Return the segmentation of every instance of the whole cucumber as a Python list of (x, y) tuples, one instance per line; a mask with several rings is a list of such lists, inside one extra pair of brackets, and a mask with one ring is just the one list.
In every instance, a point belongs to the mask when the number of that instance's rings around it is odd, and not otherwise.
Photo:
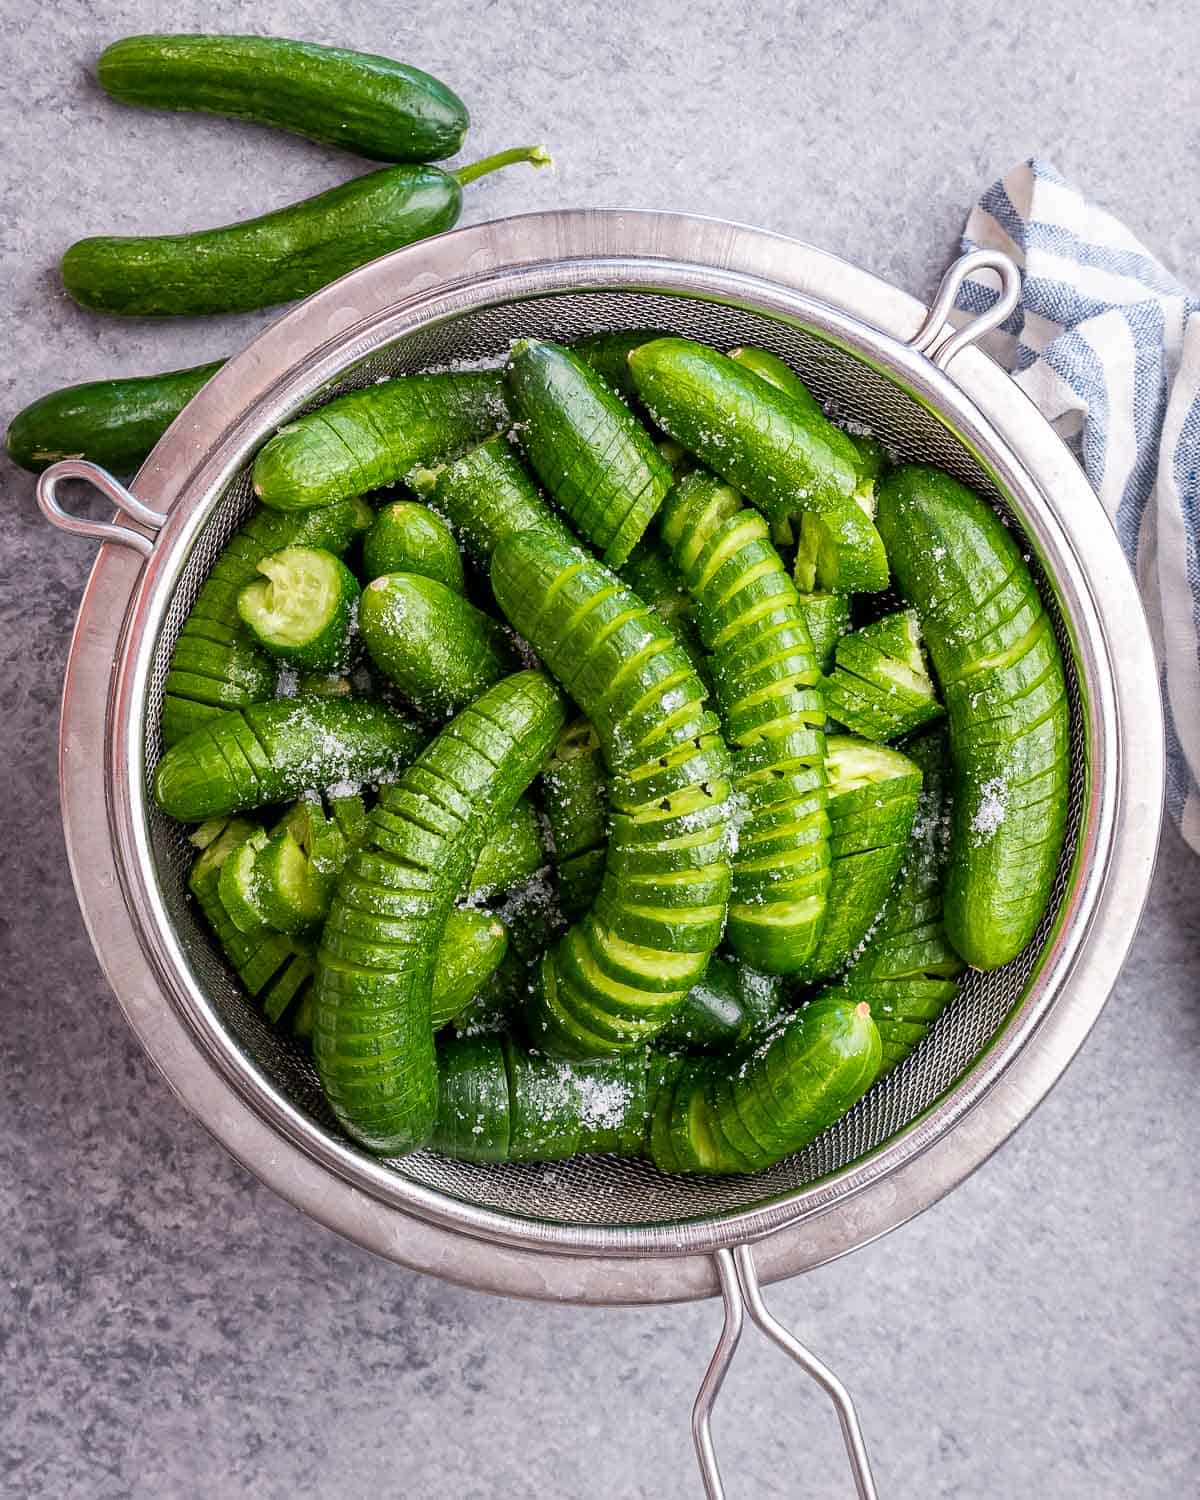
[(360, 595), (359, 622), (361, 637), (373, 662), (427, 718), (442, 719), (463, 707), (513, 668), (515, 660), (501, 625), (444, 584), (416, 573), (395, 573), (374, 579)]
[(1016, 538), (988, 505), (952, 477), (927, 466), (909, 465), (886, 476), (880, 488), (879, 522), (900, 591), (914, 607), (940, 684), (948, 718), (953, 769), (953, 826), (945, 900), (945, 929), (955, 949), (972, 966), (989, 970), (1010, 961), (1028, 945), (1047, 907), (1064, 842), (1068, 800), (1070, 722), (1063, 665), (1048, 615)]
[(466, 106), (445, 84), (417, 68), (377, 55), (275, 37), (189, 34), (129, 36), (109, 46), (100, 56), (96, 70), (101, 87), (118, 102), (149, 108), (202, 111), (279, 128), (377, 160), (397, 163), (435, 161), (452, 156), (460, 150), (470, 122)]
[(520, 160), (540, 165), (550, 160), (541, 147), (512, 149), (451, 173), (431, 165), (403, 164), (381, 169), (284, 208), (249, 220), (191, 233), (156, 236), (98, 236), (75, 242), (62, 257), (62, 277), (66, 291), (81, 305), (107, 314), (148, 317), (189, 316), (249, 311), (301, 298), (378, 256), (450, 228), (460, 216), (463, 186), (481, 175)]
[(13, 462), (34, 473), (61, 459), (76, 456), (100, 465), (119, 477), (133, 475), (170, 424), (224, 362), (218, 361), (191, 368), (144, 377), (131, 377), (82, 383), (51, 392), (28, 405), (13, 418), (6, 435), (5, 448)]

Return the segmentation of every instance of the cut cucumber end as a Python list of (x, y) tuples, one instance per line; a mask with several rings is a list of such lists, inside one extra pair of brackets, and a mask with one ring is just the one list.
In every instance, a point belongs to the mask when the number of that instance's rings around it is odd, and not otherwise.
[(352, 608), (358, 594), (357, 580), (335, 555), (318, 548), (290, 547), (264, 557), (257, 566), (263, 577), (246, 584), (237, 597), (238, 614), (257, 641), (270, 653), (308, 668), (332, 670), (344, 661), (348, 642)]

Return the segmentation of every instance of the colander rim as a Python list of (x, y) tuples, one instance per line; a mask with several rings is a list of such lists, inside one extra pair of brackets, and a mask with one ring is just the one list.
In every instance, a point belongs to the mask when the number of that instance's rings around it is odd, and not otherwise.
[[(570, 1295), (588, 1279), (587, 1300), (641, 1300), (657, 1265), (656, 1299), (713, 1289), (711, 1267), (686, 1266), (718, 1245), (775, 1235), (763, 1275), (778, 1261), (784, 1274), (844, 1252), (925, 1207), (999, 1144), (1061, 1071), (1097, 1015), (1128, 945), (1150, 878), (1162, 790), (1160, 712), (1145, 624), (1125, 563), (1106, 523), (1075, 536), (1056, 512), (1074, 501), (1096, 504), (1076, 464), (1023, 395), (977, 350), (958, 356), (952, 381), (903, 346), (925, 313), (919, 302), (825, 253), (761, 230), (680, 215), (575, 210), (474, 226), (372, 263), (287, 314), (219, 373), (161, 441), (132, 487), (142, 499), (175, 506), (150, 563), (139, 579), (129, 556), (107, 546), (98, 559), (81, 611), (64, 700), (62, 753), (64, 814), (77, 888), (102, 961), (135, 1028), (169, 1079), (214, 1132), (257, 1173), (334, 1228), (410, 1263), (414, 1221), (441, 1237), (431, 1270), (502, 1291), (555, 1282), (534, 1295)], [(1078, 608), (1092, 613), (1112, 681), (1098, 764), (1109, 784), (1083, 830), (1106, 869), (1086, 917), (1094, 922), (1116, 861), (1133, 873), (1098, 945), (1077, 916), (1073, 952), (1063, 954), (1057, 1000), (1020, 1041), (1024, 1051), (1043, 1033), (1041, 1064), (1020, 1088), (1013, 1055), (981, 1079), (954, 1121), (956, 1133), (973, 1117), (972, 1150), (900, 1192), (895, 1157), (908, 1169), (945, 1139), (944, 1101), (867, 1159), (774, 1202), (691, 1224), (656, 1228), (547, 1225), (465, 1205), (380, 1167), (321, 1135), (329, 1153), (311, 1158), (313, 1127), (276, 1094), (265, 1144), (242, 1116), (249, 1097), (262, 1110), (262, 1091), (240, 1063), (215, 1092), (197, 1089), (197, 1066), (215, 1073), (208, 1022), (180, 1003), (178, 959), (167, 946), (142, 952), (145, 926), (124, 913), (129, 932), (113, 941), (113, 889), (144, 873), (135, 817), (142, 789), (132, 735), (139, 699), (128, 649), (155, 615), (155, 591), (227, 471), (240, 466), (252, 417), (259, 437), (285, 416), (300, 369), (311, 387), (334, 356), (336, 325), (411, 316), (506, 269), (515, 292), (528, 293), (534, 267), (552, 263), (579, 276), (588, 261), (626, 279), (636, 271), (654, 285), (685, 267), (727, 294), (757, 292), (819, 329), (859, 337), (976, 434), (994, 457), (1011, 453), (994, 422), (1038, 424), (1040, 489), (1049, 527), (1065, 561), (1079, 554)], [(105, 706), (113, 750), (99, 805), (94, 777), (69, 752), (89, 723), (97, 725), (95, 682), (84, 690), (84, 659), (97, 660), (98, 630), (115, 648), (112, 602), (123, 595), (131, 601)], [(97, 805), (108, 808), (108, 899), (102, 901), (80, 855), (105, 843), (95, 826)], [(386, 1212), (369, 1230), (348, 1216), (347, 1191), (373, 1198)], [(497, 1263), (485, 1276), (476, 1262), (501, 1250), (539, 1263), (517, 1276)], [(1067, 977), (1078, 997), (1082, 956), (1090, 986), (1063, 1026)], [(1097, 571), (1105, 586), (1108, 630), (1090, 590)], [(586, 1273), (587, 1260), (609, 1267), (603, 1296)], [(1125, 631), (1121, 654), (1107, 649), (1114, 627)], [(301, 1181), (319, 1160), (323, 1182)], [(224, 430), (219, 442), (204, 441), (215, 425)], [(279, 1168), (280, 1153), (304, 1155)], [(575, 1269), (554, 1281), (562, 1262)], [(134, 884), (134, 906), (147, 895)]]

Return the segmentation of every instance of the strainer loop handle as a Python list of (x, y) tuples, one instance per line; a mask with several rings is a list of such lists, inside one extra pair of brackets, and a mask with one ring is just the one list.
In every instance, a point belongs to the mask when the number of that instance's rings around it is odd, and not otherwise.
[(713, 1253), (724, 1303), (725, 1316), (720, 1338), (702, 1382), (692, 1412), (692, 1430), (707, 1500), (726, 1500), (711, 1433), (711, 1412), (741, 1337), (746, 1312), (759, 1329), (820, 1385), (835, 1405), (858, 1500), (878, 1500), (862, 1429), (851, 1395), (835, 1374), (771, 1314), (764, 1301), (750, 1245), (739, 1245), (733, 1250), (721, 1249)]
[[(927, 353), (934, 364), (944, 371), (958, 353), (1006, 321), (1018, 304), (1021, 288), (1020, 273), (1014, 261), (1004, 252), (987, 249), (978, 249), (961, 255), (947, 269), (921, 328), (908, 343), (917, 353)], [(940, 342), (964, 281), (980, 270), (991, 270), (1000, 280), (1001, 290), (994, 304)]]
[(70, 533), (131, 548), (148, 558), (153, 550), (153, 541), (139, 532), (115, 523), (98, 521), (73, 515), (65, 509), (58, 497), (58, 486), (65, 479), (79, 479), (89, 483), (111, 501), (123, 513), (155, 533), (165, 524), (166, 516), (144, 504), (104, 468), (83, 459), (67, 458), (54, 463), (39, 475), (36, 488), (37, 502), (45, 518), (54, 526)]

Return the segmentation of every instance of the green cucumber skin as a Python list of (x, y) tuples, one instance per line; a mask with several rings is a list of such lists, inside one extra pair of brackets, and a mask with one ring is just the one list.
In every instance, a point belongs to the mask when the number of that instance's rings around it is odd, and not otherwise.
[(506, 370), (510, 396), (518, 418), (517, 428), (526, 459), (577, 531), (601, 553), (603, 562), (617, 568), (623, 563), (657, 511), (671, 486), (673, 474), (646, 429), (586, 362), (566, 348), (550, 343), (527, 341), (515, 346)]
[(450, 1023), (469, 1006), (504, 959), (508, 949), (508, 937), (504, 925), (490, 913), (467, 909), (455, 909), (449, 913), (437, 953), (430, 990), (431, 1025), (435, 1031)]
[(518, 801), (510, 817), (499, 824), (484, 847), (470, 877), (466, 894), (471, 899), (493, 895), (527, 880), (544, 867), (547, 860), (541, 824), (537, 811), (527, 797), (522, 796)]
[[(703, 712), (704, 691), (685, 653), (657, 616), (596, 559), (539, 531), (511, 536), (494, 553), (490, 575), (496, 600), (513, 625), (529, 642), (594, 726), (613, 782), (614, 816), (605, 875), (595, 904), (546, 955), (530, 1018), (531, 1030), (547, 1051), (573, 1057), (591, 1057), (639, 1047), (664, 1027), (701, 974), (722, 933), (728, 892), (729, 758), (711, 715)], [(711, 833), (683, 880), (663, 884), (673, 899), (660, 898), (655, 882), (674, 873), (669, 837), (682, 825)], [(673, 789), (648, 802), (638, 800), (638, 782), (664, 769)], [(617, 870), (627, 850), (641, 861), (638, 882)]]
[[(751, 345), (728, 351), (731, 358), (792, 398), (796, 404), (812, 414), (827, 417), (823, 406), (786, 362), (766, 350)], [(888, 465), (887, 450), (874, 437), (854, 432), (844, 433), (856, 450), (860, 475), (863, 480), (875, 481)]]
[(424, 738), (417, 728), (384, 706), (363, 700), (297, 698), (252, 704), (220, 715), (172, 746), (163, 756), (154, 777), (154, 799), (164, 812), (183, 821), (194, 821), (293, 799), (306, 789), (349, 781), (380, 781), (395, 776), (416, 754)]
[(263, 504), (280, 510), (301, 510), (324, 505), (395, 483), (414, 469), (434, 463), (478, 441), (508, 421), (502, 376), (493, 371), (404, 376), (348, 393), (281, 429), (259, 452), (253, 468), (253, 487)]
[[(235, 928), (219, 900), (219, 876), (231, 856), (259, 830), (252, 823), (233, 820), (224, 840), (205, 861), (202, 854), (194, 864), (188, 886), (210, 925), (227, 960), (238, 971), (246, 967), (248, 956), (268, 950), (295, 954), (276, 981), (265, 988), (264, 1009), (270, 1021), (278, 1023), (316, 967), (308, 955), (280, 942), (282, 935), (262, 927), (248, 935)], [(505, 957), (509, 941), (503, 925), (492, 914), (468, 910), (451, 912), (437, 956), (431, 988), (431, 1011), (434, 1027), (447, 1024), (465, 1009)]]
[[(697, 469), (675, 488), (664, 509), (661, 531), (696, 605), (696, 621), (702, 641), (714, 652), (712, 674), (728, 737), (734, 747), (735, 789), (744, 797), (757, 787), (756, 804), (739, 823), (727, 938), (735, 953), (747, 964), (770, 973), (794, 973), (807, 963), (819, 939), (830, 883), (829, 823), (825, 810), (823, 708), (814, 688), (820, 677), (809, 634), (784, 563), (770, 543), (766, 521), (712, 475)], [(750, 720), (745, 707), (766, 694), (767, 709)], [(791, 769), (808, 770), (812, 776), (799, 787), (784, 774)], [(795, 730), (805, 733), (805, 749), (798, 751)], [(792, 834), (781, 843), (774, 833), (781, 826)]]
[(249, 933), (241, 932), (227, 914), (220, 900), (218, 890), (221, 872), (227, 862), (247, 841), (261, 832), (257, 824), (234, 818), (203, 851), (193, 865), (188, 882), (189, 891), (214, 933), (227, 959), (252, 996), (266, 989), (272, 980), (301, 950), (294, 939), (270, 931), (264, 926)]
[[(827, 807), (830, 822), (831, 878), (826, 918), (816, 947), (797, 977), (806, 980), (822, 979), (838, 971), (853, 954), (877, 918), (899, 876), (912, 838), (922, 783), (920, 767), (897, 753), (898, 761), (908, 766), (908, 770), (855, 790), (831, 793)], [(846, 739), (831, 736), (827, 746), (832, 753)]]
[(1069, 711), (1062, 660), (1038, 592), (1015, 538), (985, 502), (947, 475), (925, 466), (904, 466), (885, 478), (880, 490), (879, 520), (900, 592), (917, 611), (946, 706), (954, 773), (952, 837), (945, 896), (945, 929), (954, 947), (974, 968), (991, 969), (1010, 961), (1030, 943), (1049, 901), (1065, 838), (1069, 768)]
[(745, 1046), (767, 1030), (781, 1014), (784, 1004), (784, 988), (777, 977), (760, 973), (737, 961), (714, 955), (702, 979), (692, 989), (670, 1024), (660, 1035), (656, 1045), (688, 1052), (710, 1052), (731, 1053)]
[(431, 578), (458, 594), (465, 594), (465, 579), (462, 558), (452, 533), (444, 521), (426, 506), (416, 502), (400, 501), (387, 506), (378, 515), (363, 540), (363, 571), (367, 582), (392, 573), (414, 573)]
[[(322, 937), (315, 988), (314, 1056), (325, 1094), (346, 1132), (375, 1152), (395, 1155), (421, 1147), (435, 1124), (438, 1085), (431, 1016), (432, 969), (453, 903), (498, 821), (506, 817), (551, 750), (566, 717), (562, 697), (543, 673), (523, 672), (504, 679), (458, 715), (425, 749), (396, 785), (385, 787), (371, 816), (370, 844), (350, 861), (343, 872)], [(381, 905), (395, 914), (386, 920), (380, 914)]]
[(870, 1005), (883, 1045), (882, 1077), (909, 1055), (956, 994), (965, 964), (949, 943), (942, 920), (942, 889), (949, 851), (950, 801), (949, 745), (946, 730), (938, 728), (907, 742), (906, 752), (922, 770), (923, 782), (914, 834), (902, 874), (865, 949), (843, 977), (839, 992)]
[(727, 356), (687, 339), (668, 338), (642, 345), (628, 356), (636, 388), (653, 421), (777, 522), (798, 512), (835, 510), (852, 500), (860, 480), (856, 450), (843, 432)]
[[(296, 644), (270, 638), (256, 627), (254, 600), (260, 579), (255, 579), (239, 592), (237, 606), (244, 627), (257, 646), (270, 657), (290, 665), (302, 672), (318, 672), (332, 675), (346, 669), (350, 657), (352, 628), (356, 616), (360, 594), (358, 580), (340, 558), (323, 548), (283, 549), (283, 553), (300, 552), (307, 564), (323, 565), (332, 573), (337, 584), (337, 594), (331, 610), (317, 632), (306, 641)], [(281, 554), (269, 554), (264, 563)]]
[(80, 305), (105, 314), (135, 317), (197, 316), (252, 311), (305, 297), (357, 267), (384, 254), (452, 227), (461, 213), (462, 189), (454, 176), (431, 165), (402, 164), (381, 169), (261, 217), (188, 234), (153, 236), (97, 236), (77, 241), (64, 253), (61, 269), (65, 290)]
[(433, 1149), (460, 1160), (550, 1162), (585, 1154), (643, 1155), (650, 1100), (657, 1074), (642, 1055), (575, 1064), (528, 1053), (506, 1037), (469, 1037), (443, 1042), (438, 1051), (439, 1089), (437, 1117), (431, 1141)]
[[(363, 529), (370, 512), (359, 500), (349, 500), (291, 516), (263, 509), (257, 510), (226, 544), (202, 586), (180, 632), (167, 677), (163, 714), (163, 740), (168, 748), (205, 722), (212, 722), (221, 710), (215, 703), (229, 709), (267, 700), (274, 695), (276, 671), (269, 658), (249, 639), (238, 614), (237, 597), (243, 587), (256, 578), (258, 564), (264, 557), (292, 545), (318, 547), (340, 556)], [(183, 677), (193, 644), (198, 640), (226, 646), (226, 661), (207, 672), (216, 685)]]
[(139, 35), (116, 42), (102, 52), (97, 65), (99, 83), (111, 97), (123, 103), (149, 108), (202, 111), (282, 129), (383, 162), (424, 162), (445, 159), (460, 150), (470, 122), (465, 104), (444, 84), (422, 70), (376, 55), (274, 37), (199, 35)]
[(677, 1073), (674, 1087), (657, 1100), (650, 1139), (651, 1157), (663, 1171), (725, 1174), (761, 1170), (802, 1149), (850, 1109), (875, 1082), (881, 1062), (881, 1042), (867, 1005), (822, 997), (774, 1030), (737, 1071), (722, 1059), (693, 1064)]
[(846, 595), (820, 591), (811, 593), (799, 592), (797, 601), (801, 613), (809, 630), (818, 664), (822, 673), (828, 673), (833, 666), (838, 642), (850, 629), (850, 615), (849, 600)]
[(35, 474), (62, 458), (82, 458), (102, 466), (120, 478), (133, 475), (175, 418), (224, 363), (219, 361), (192, 368), (143, 377), (128, 377), (77, 384), (49, 393), (24, 408), (10, 423), (4, 443), (12, 461)]
[(585, 719), (569, 724), (541, 776), (542, 805), (551, 836), (558, 879), (559, 902), (564, 915), (571, 921), (581, 916), (593, 905), (602, 882), (607, 852), (609, 807), (608, 785), (599, 738)]
[(374, 580), (361, 592), (358, 629), (372, 661), (426, 717), (442, 719), (459, 710), (513, 669), (514, 659), (501, 625), (442, 583), (417, 574), (391, 574)]
[(495, 434), (440, 469), (414, 474), (414, 485), (460, 534), (469, 553), (486, 568), (496, 547), (504, 538), (525, 530), (549, 530), (564, 542), (572, 541), (572, 535), (542, 497), (534, 481), (504, 435)]
[(663, 330), (643, 329), (590, 335), (572, 342), (569, 348), (601, 376), (613, 391), (629, 403), (637, 401), (637, 392), (628, 361), (629, 354), (643, 344), (669, 335)]
[(822, 685), (829, 714), (853, 733), (882, 742), (898, 739), (943, 716), (944, 712), (917, 646), (918, 670), (896, 652), (914, 649), (904, 631), (912, 616), (903, 610), (841, 637), (835, 650), (836, 667)]

